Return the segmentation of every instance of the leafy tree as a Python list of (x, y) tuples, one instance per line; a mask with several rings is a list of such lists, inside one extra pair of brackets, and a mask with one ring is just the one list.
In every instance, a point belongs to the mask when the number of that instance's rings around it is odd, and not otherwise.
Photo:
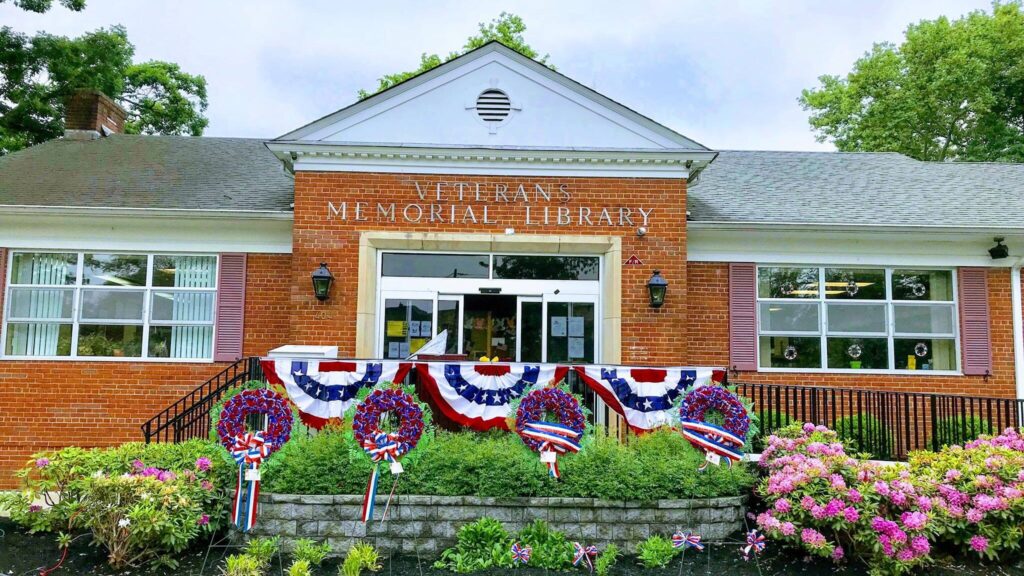
[(991, 14), (979, 10), (953, 21), (943, 17), (908, 26), (903, 44), (880, 43), (854, 63), (853, 70), (843, 78), (831, 75), (820, 76), (820, 87), (803, 91), (800, 102), (811, 113), (809, 121), (819, 141), (831, 141), (842, 151), (896, 151), (921, 160), (1024, 161), (1024, 11), (1019, 0), (1006, 3), (995, 1)]
[(524, 55), (545, 64), (554, 70), (554, 67), (547, 63), (548, 55), (541, 56), (524, 39), (522, 33), (526, 30), (526, 26), (520, 16), (503, 12), (489, 23), (479, 23), (479, 33), (468, 38), (461, 51), (451, 52), (443, 58), (437, 54), (422, 53), (420, 66), (415, 70), (386, 75), (378, 79), (378, 86), (372, 93), (365, 90), (359, 90), (359, 98), (363, 99), (436, 67), (459, 56), (495, 40)]
[[(38, 13), (44, 13), (50, 10), (53, 4), (53, 0), (13, 0), (14, 5), (25, 10)], [(84, 9), (85, 5), (85, 0), (59, 0), (59, 4), (72, 11), (80, 11)], [(9, 0), (0, 0), (1, 5)]]
[(176, 64), (158, 61), (133, 63), (134, 47), (129, 41), (124, 27), (117, 26), (70, 38), (42, 33), (30, 37), (6, 27), (0, 28), (0, 155), (57, 137), (63, 132), (64, 99), (78, 89), (87, 88), (100, 90), (122, 105), (129, 112), (125, 128), (128, 133), (201, 135), (208, 122), (203, 113), (207, 106), (206, 78), (184, 72)]

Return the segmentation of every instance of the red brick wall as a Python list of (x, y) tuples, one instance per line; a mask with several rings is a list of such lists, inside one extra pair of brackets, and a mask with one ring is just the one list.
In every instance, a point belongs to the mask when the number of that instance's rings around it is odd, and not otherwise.
[[(931, 392), (999, 397), (1014, 397), (1016, 393), (1014, 374), (1013, 339), (1010, 280), (1010, 269), (989, 269), (988, 280), (993, 371), (987, 382), (983, 377), (943, 376), (908, 374), (875, 375), (800, 373), (769, 373), (743, 372), (729, 375), (734, 380), (749, 382), (782, 383), (800, 385), (885, 389), (913, 392)], [(727, 366), (729, 361), (728, 263), (690, 262), (688, 266), (689, 304), (688, 323), (690, 362), (699, 365)]]
[[(92, 447), (142, 440), (141, 424), (223, 369), (224, 364), (33, 361), (0, 361), (0, 489), (12, 487), (15, 483), (12, 475), (33, 452), (73, 445)], [(287, 332), (290, 255), (249, 254), (244, 348), (247, 355), (265, 354), (269, 349), (287, 341)]]
[[(515, 227), (517, 236), (542, 234), (622, 236), (623, 260), (635, 253), (645, 265), (622, 268), (622, 361), (638, 363), (677, 364), (685, 360), (687, 342), (678, 329), (686, 324), (686, 267), (685, 180), (613, 178), (528, 178), (469, 176), (465, 177), (392, 174), (299, 172), (295, 179), (295, 214), (293, 244), (293, 305), (292, 342), (299, 344), (340, 344), (341, 355), (353, 355), (355, 348), (359, 231), (399, 231), (503, 234), (506, 227)], [(653, 209), (646, 237), (638, 238), (635, 226), (559, 226), (555, 224), (528, 226), (523, 225), (524, 204), (520, 202), (488, 202), (488, 217), (497, 223), (483, 224), (481, 203), (467, 193), (464, 200), (419, 200), (412, 179), (431, 190), (437, 181), (481, 182), (486, 186), (506, 183), (512, 191), (521, 183), (532, 192), (535, 183), (556, 190), (565, 183), (572, 197), (567, 203), (541, 202), (531, 206), (569, 206), (571, 214), (577, 214), (579, 207), (591, 207), (595, 223), (602, 207), (617, 212), (620, 207)], [(404, 222), (401, 213), (402, 207), (410, 203), (443, 205), (443, 215), (449, 215), (450, 204), (473, 206), (479, 223)], [(323, 303), (317, 301), (308, 287), (310, 274), (322, 261), (327, 262), (336, 279), (331, 299)], [(670, 285), (665, 307), (657, 310), (650, 309), (646, 283), (654, 268), (660, 268)], [(383, 225), (375, 220), (377, 203), (396, 203), (396, 222)], [(348, 203), (348, 220), (327, 219), (327, 203)], [(354, 222), (353, 204), (357, 201), (369, 202), (365, 210), (371, 221)]]

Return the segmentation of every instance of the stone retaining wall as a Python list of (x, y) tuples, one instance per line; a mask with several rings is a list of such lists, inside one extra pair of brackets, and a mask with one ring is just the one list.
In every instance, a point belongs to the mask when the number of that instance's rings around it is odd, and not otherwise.
[(653, 534), (671, 535), (675, 530), (688, 530), (702, 535), (705, 540), (721, 539), (743, 527), (746, 497), (682, 500), (662, 500), (646, 503), (600, 500), (584, 498), (488, 498), (476, 497), (396, 496), (390, 507), (386, 522), (380, 522), (386, 499), (378, 496), (374, 520), (366, 524), (359, 521), (362, 501), (362, 495), (315, 496), (304, 495), (269, 494), (261, 496), (256, 535), (280, 535), (286, 550), (297, 537), (330, 541), (335, 553), (343, 553), (355, 542), (366, 541), (385, 551), (430, 554), (437, 554), (454, 544), (457, 529), (484, 516), (499, 519), (512, 534), (534, 519), (544, 519), (570, 539), (600, 546), (612, 542), (631, 553), (641, 541)]

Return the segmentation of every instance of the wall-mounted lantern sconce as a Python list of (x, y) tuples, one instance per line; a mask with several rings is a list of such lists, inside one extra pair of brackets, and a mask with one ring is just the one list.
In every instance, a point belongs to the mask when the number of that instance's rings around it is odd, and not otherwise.
[(989, 249), (989, 253), (992, 259), (1003, 259), (1008, 257), (1009, 253), (1008, 247), (1001, 242), (1005, 241), (1003, 237), (996, 237), (992, 240), (996, 242), (995, 246)]
[(647, 284), (650, 297), (650, 306), (654, 308), (659, 308), (664, 304), (668, 283), (660, 274), (661, 270), (654, 270), (653, 274)]
[(311, 276), (314, 294), (317, 299), (321, 301), (327, 301), (334, 278), (328, 268), (326, 263), (321, 263), (319, 268), (313, 272)]

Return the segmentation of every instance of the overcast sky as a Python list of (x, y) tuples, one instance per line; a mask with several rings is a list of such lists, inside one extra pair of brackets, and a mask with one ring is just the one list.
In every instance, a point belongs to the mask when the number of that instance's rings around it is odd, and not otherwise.
[(474, 1), (342, 2), (338, 1), (88, 0), (86, 10), (77, 14), (58, 7), (40, 16), (0, 3), (0, 23), (21, 31), (72, 35), (114, 24), (125, 24), (139, 60), (156, 59), (178, 62), (186, 71), (204, 75), (209, 83), (208, 136), (275, 137), (353, 102), (359, 88), (372, 88), (381, 74), (415, 68), (423, 51), (445, 54), (460, 47), (480, 22), (490, 20), (503, 10), (521, 15), (528, 26), (526, 39), (564, 74), (714, 149), (829, 150), (832, 145), (816, 143), (797, 100), (801, 89), (814, 86), (820, 74), (846, 74), (853, 61), (878, 41), (899, 41), (907, 24), (941, 15), (955, 17), (975, 9), (989, 9), (988, 0), (715, 1)]

